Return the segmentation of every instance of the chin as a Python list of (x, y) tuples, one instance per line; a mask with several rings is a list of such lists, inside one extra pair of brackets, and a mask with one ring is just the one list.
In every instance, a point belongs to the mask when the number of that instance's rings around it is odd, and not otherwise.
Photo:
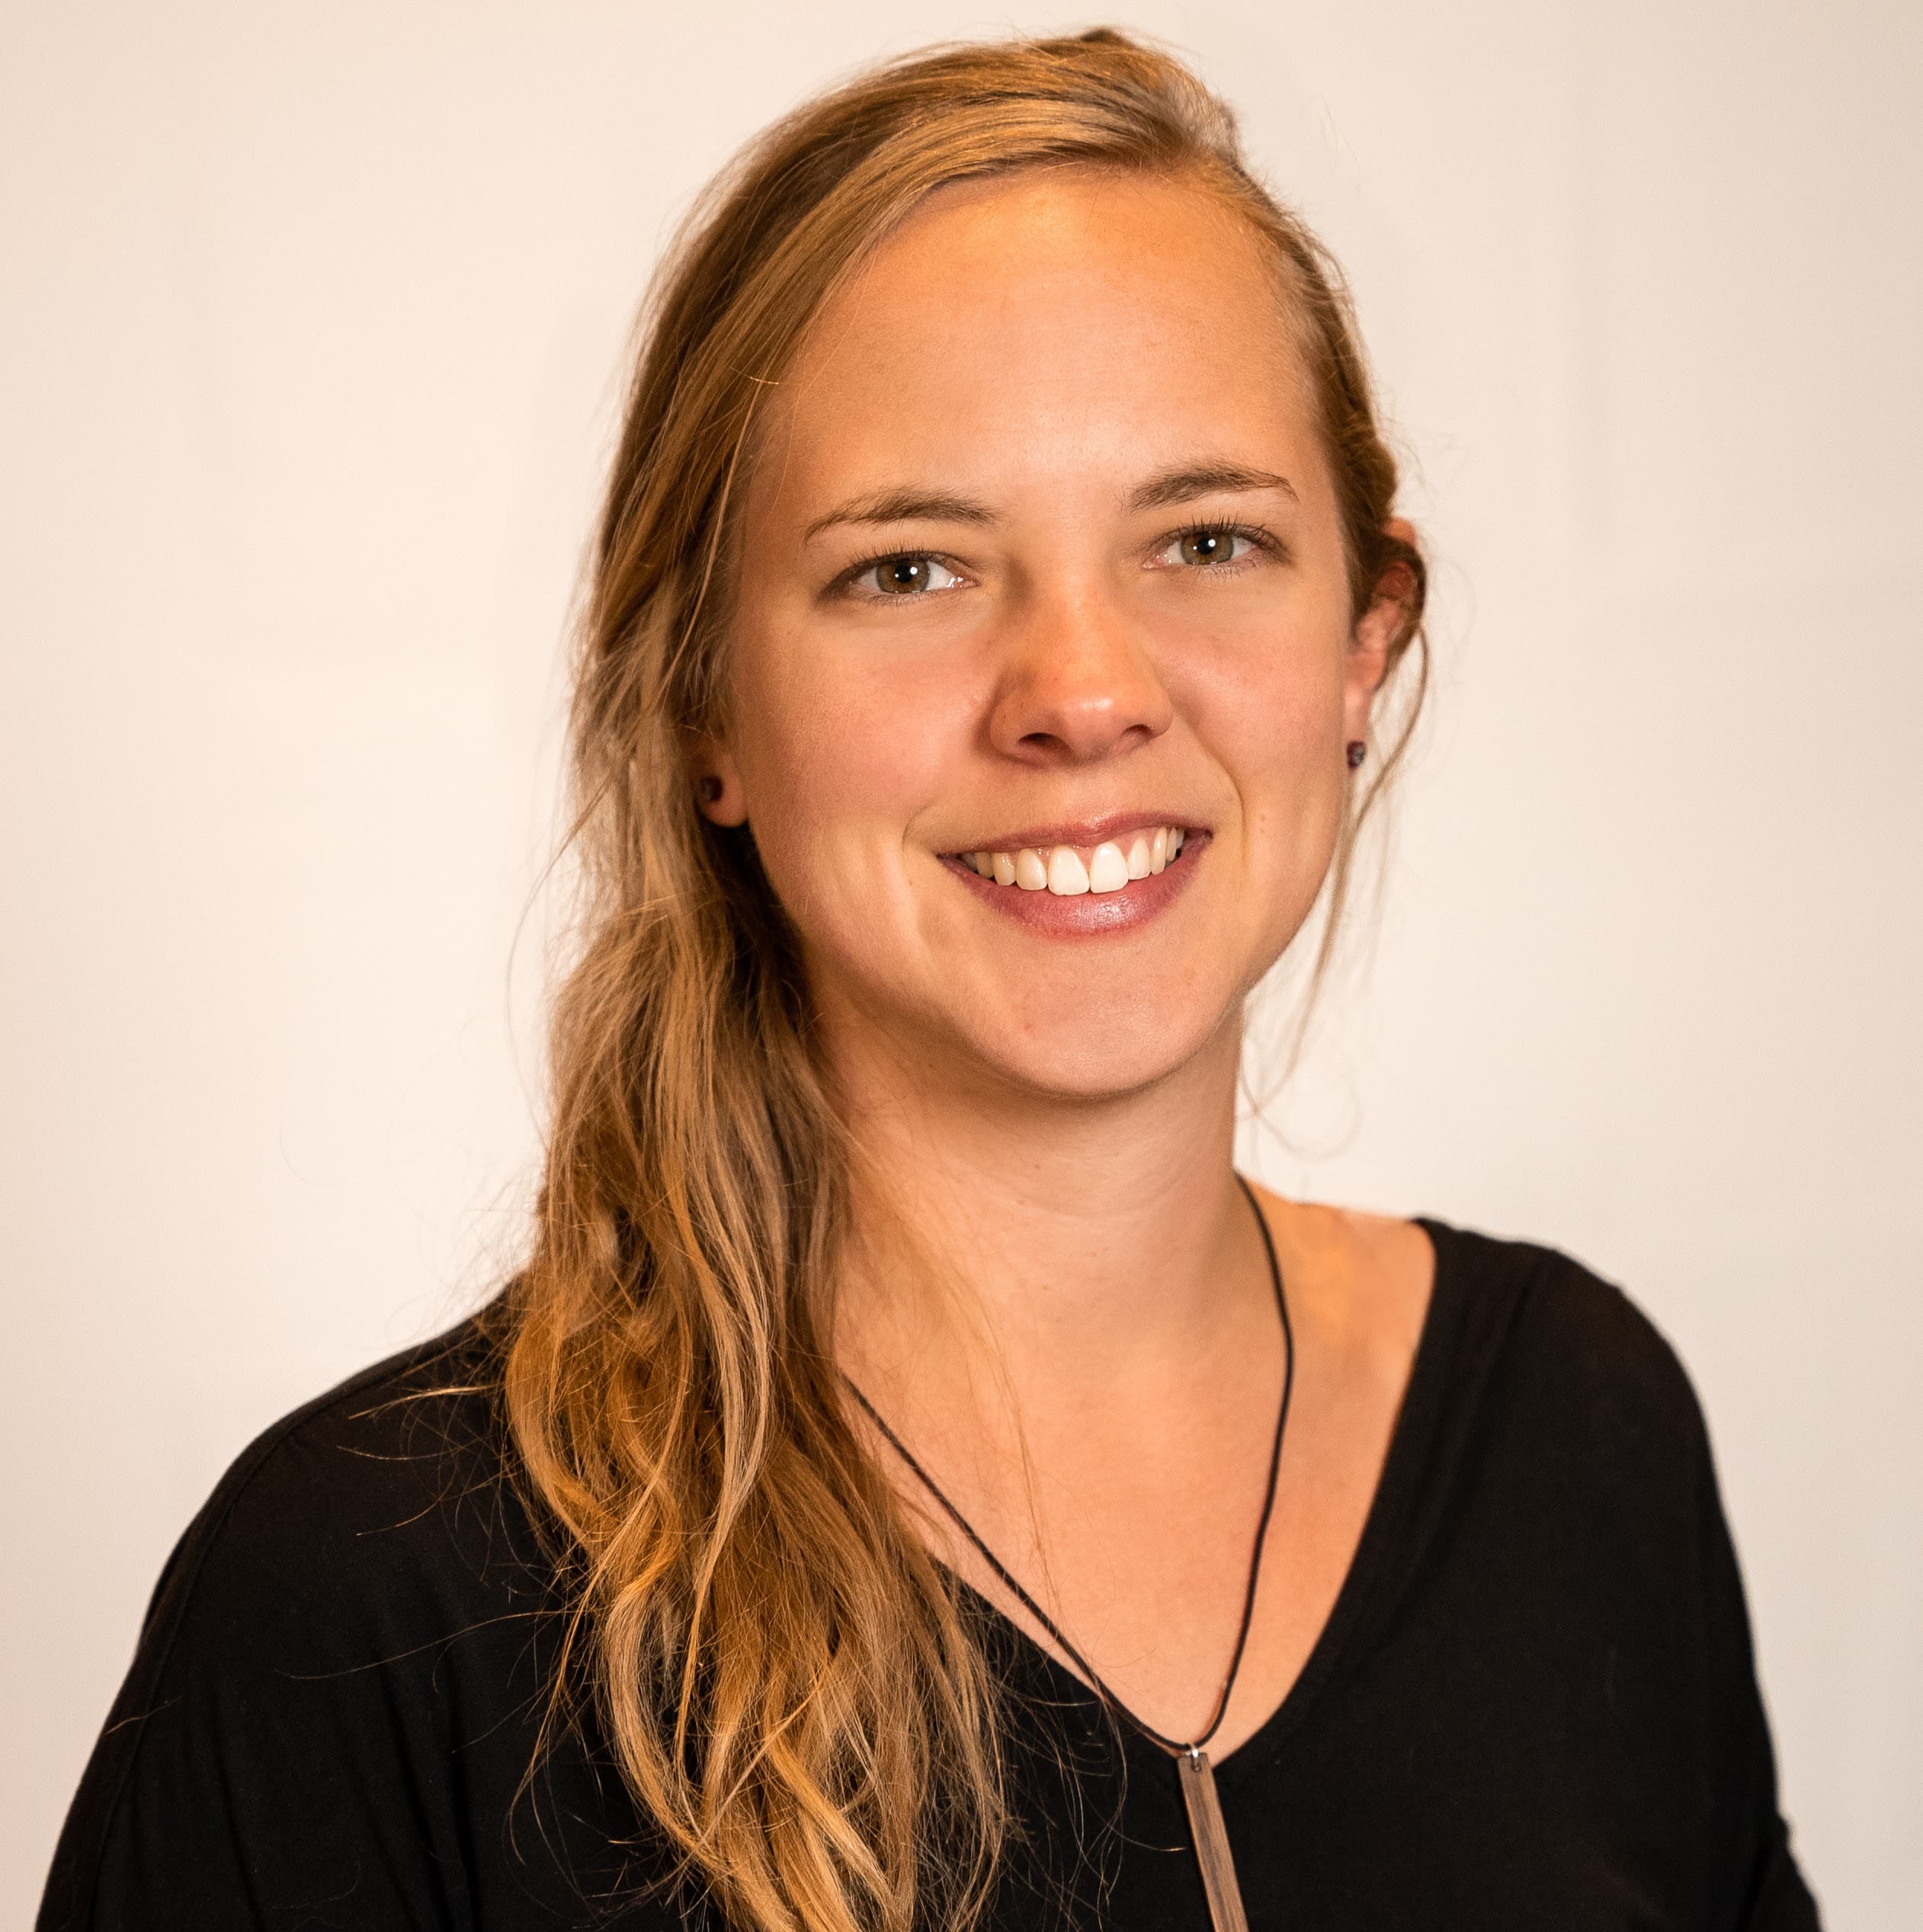
[(1125, 1014), (1111, 1011), (1083, 1011), (1053, 1021), (1035, 1020), (1014, 1038), (1005, 1029), (987, 1038), (976, 1033), (966, 1041), (966, 1049), (1002, 1084), (1040, 1097), (1091, 1101), (1120, 1099), (1154, 1087), (1182, 1072), (1221, 1038), (1226, 1027), (1239, 1037), (1239, 1011), (1193, 1014), (1171, 1025), (1166, 1007), (1135, 1001)]

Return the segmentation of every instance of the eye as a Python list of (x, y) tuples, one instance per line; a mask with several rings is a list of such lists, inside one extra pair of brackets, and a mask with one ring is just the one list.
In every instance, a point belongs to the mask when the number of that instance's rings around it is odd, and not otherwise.
[(960, 582), (960, 575), (937, 559), (926, 553), (902, 553), (861, 564), (850, 580), (852, 588), (867, 594), (894, 598), (905, 598), (952, 588)]
[(1220, 568), (1245, 562), (1265, 546), (1256, 532), (1232, 525), (1200, 526), (1181, 532), (1171, 538), (1153, 560), (1158, 566), (1169, 567)]

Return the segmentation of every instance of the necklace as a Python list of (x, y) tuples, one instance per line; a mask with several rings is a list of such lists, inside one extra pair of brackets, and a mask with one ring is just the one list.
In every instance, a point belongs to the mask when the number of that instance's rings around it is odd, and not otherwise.
[(1082, 1674), (1105, 1707), (1173, 1758), (1176, 1765), (1214, 1932), (1248, 1932), (1210, 1761), (1205, 1748), (1223, 1721), (1246, 1646), (1255, 1605), (1264, 1545), (1273, 1511), (1295, 1366), (1295, 1347), (1281, 1274), (1267, 1222), (1246, 1181), (1236, 1177), (1257, 1218), (1285, 1342), (1285, 1368), (1261, 1509), (1256, 1528), (1240, 1623), (1229, 1664), (1208, 1725), (1187, 1743), (1165, 1735), (1131, 1712), (1114, 1693), (1046, 1611), (994, 1553), (851, 1379), (847, 1383), (857, 1404), (911, 1472), (1001, 1581)]

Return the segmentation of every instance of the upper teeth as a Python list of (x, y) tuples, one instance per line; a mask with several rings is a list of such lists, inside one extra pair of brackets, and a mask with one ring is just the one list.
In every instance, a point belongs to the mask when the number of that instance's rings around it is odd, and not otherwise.
[(1046, 889), (1058, 896), (1112, 892), (1121, 889), (1131, 881), (1160, 873), (1181, 851), (1184, 835), (1181, 828), (1159, 827), (1133, 834), (1126, 841), (1104, 842), (1090, 850), (1063, 845), (1043, 850), (1025, 847), (1011, 852), (978, 851), (963, 854), (964, 861), (982, 878), (1028, 890)]

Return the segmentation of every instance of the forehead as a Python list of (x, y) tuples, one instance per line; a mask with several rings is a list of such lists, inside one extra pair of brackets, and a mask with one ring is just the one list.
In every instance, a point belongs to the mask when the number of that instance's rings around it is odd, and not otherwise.
[(840, 489), (851, 476), (903, 466), (985, 485), (1064, 469), (1146, 472), (1207, 452), (1300, 475), (1319, 466), (1277, 274), (1264, 242), (1223, 197), (1194, 183), (1065, 168), (957, 184), (937, 192), (886, 240), (818, 316), (765, 419), (763, 476), (784, 501)]

